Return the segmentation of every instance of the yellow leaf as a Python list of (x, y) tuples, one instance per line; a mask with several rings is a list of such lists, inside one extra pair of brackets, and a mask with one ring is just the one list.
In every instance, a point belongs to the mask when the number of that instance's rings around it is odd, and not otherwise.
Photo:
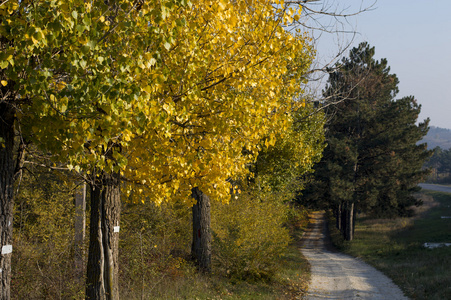
[(3, 80), (2, 79), (1, 83), (4, 87), (5, 86), (8, 84), (7, 81)]

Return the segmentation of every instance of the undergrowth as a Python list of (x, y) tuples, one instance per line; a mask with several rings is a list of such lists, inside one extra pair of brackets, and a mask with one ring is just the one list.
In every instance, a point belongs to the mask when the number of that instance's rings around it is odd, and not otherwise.
[[(213, 273), (208, 275), (198, 273), (191, 260), (190, 254), (191, 240), (191, 209), (182, 204), (164, 203), (160, 206), (150, 203), (131, 204), (124, 203), (122, 209), (120, 239), (120, 272), (119, 276), (121, 299), (296, 299), (306, 291), (309, 274), (309, 265), (300, 252), (298, 241), (303, 229), (307, 224), (307, 212), (301, 208), (288, 207), (284, 204), (252, 199), (245, 199), (238, 203), (232, 201), (229, 206), (214, 205), (212, 213), (216, 215), (213, 230), (218, 232), (214, 246)], [(36, 169), (32, 176), (25, 176), (18, 196), (14, 219), (15, 223), (12, 288), (12, 299), (84, 299), (84, 280), (86, 269), (76, 271), (74, 256), (74, 228), (75, 214), (73, 202), (73, 184), (65, 184), (62, 179), (49, 174), (42, 170)], [(230, 248), (226, 243), (232, 243), (238, 247)], [(86, 244), (83, 254), (87, 254)]]

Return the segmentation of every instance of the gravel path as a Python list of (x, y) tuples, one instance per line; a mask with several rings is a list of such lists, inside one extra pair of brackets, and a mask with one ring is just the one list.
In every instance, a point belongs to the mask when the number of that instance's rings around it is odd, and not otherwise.
[(307, 297), (308, 300), (313, 299), (374, 299), (387, 300), (408, 299), (396, 285), (387, 277), (379, 271), (360, 260), (341, 253), (329, 251), (325, 246), (325, 223), (324, 214), (320, 213), (315, 213), (314, 217), (314, 225), (305, 235), (302, 249), (302, 253), (306, 256), (311, 265), (312, 276)]

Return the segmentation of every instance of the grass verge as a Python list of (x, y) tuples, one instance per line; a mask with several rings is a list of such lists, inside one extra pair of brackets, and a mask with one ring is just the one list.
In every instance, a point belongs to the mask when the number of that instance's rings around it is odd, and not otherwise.
[(443, 219), (442, 216), (451, 216), (451, 194), (427, 191), (422, 195), (427, 210), (420, 212), (416, 218), (382, 219), (359, 219), (356, 225), (355, 240), (341, 248), (347, 253), (361, 258), (386, 274), (404, 291), (407, 296), (413, 299), (451, 299), (451, 247), (444, 247), (433, 249), (424, 248), (423, 244), (427, 242), (451, 242), (451, 219)]

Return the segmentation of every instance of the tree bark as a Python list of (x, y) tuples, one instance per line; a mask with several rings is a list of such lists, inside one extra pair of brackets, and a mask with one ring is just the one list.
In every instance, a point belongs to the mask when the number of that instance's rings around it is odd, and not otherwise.
[(336, 210), (336, 228), (341, 231), (342, 229), (342, 202), (340, 202), (337, 207)]
[(76, 278), (82, 278), (84, 266), (85, 249), (84, 249), (86, 221), (86, 183), (83, 182), (81, 185), (75, 192), (74, 198), (75, 202), (75, 222), (74, 226), (75, 232), (74, 236), (75, 252), (74, 259)]
[(13, 223), (14, 190), (15, 172), (16, 167), (14, 158), (15, 138), (14, 124), (15, 120), (15, 109), (4, 102), (0, 104), (0, 136), (2, 139), (0, 142), (0, 229), (1, 239), (0, 244), (1, 248), (0, 261), (0, 295), (1, 299), (10, 299), (11, 267), (12, 245)]
[(192, 254), (194, 260), (198, 268), (202, 272), (207, 273), (211, 273), (211, 243), (212, 239), (210, 227), (211, 223), (210, 202), (210, 198), (196, 187), (192, 191), (192, 196), (198, 202), (192, 207), (193, 217), (193, 231)]
[(347, 204), (346, 211), (346, 223), (345, 236), (345, 240), (350, 241), (354, 240), (353, 239), (354, 233), (354, 203), (352, 202), (353, 203), (348, 202)]
[(87, 270), (86, 289), (86, 299), (119, 300), (118, 275), (119, 227), (121, 206), (120, 197), (120, 178), (119, 173), (102, 173), (95, 181), (91, 188), (91, 208), (90, 231), (90, 239)]

